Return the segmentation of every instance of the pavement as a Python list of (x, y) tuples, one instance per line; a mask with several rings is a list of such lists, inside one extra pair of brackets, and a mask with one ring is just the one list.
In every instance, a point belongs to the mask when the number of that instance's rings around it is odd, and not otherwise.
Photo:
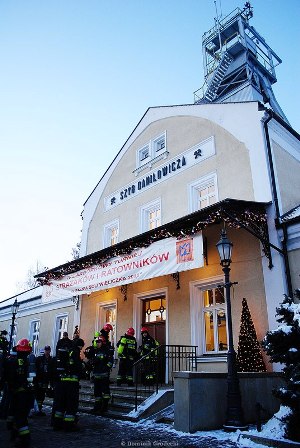
[[(79, 419), (80, 432), (70, 433), (62, 431), (54, 431), (50, 424), (50, 418), (51, 408), (47, 406), (42, 409), (46, 412), (46, 416), (35, 416), (30, 418), (29, 422), (31, 434), (31, 448), (109, 448), (132, 447), (155, 448), (153, 447), (206, 448), (238, 448), (242, 446), (226, 437), (226, 434), (222, 439), (211, 436), (201, 436), (189, 434), (179, 433), (172, 429), (170, 425), (148, 421), (134, 422), (115, 420), (90, 414), (78, 413)], [(6, 428), (6, 422), (0, 419), (0, 448), (13, 448), (14, 444), (10, 440), (10, 433)]]

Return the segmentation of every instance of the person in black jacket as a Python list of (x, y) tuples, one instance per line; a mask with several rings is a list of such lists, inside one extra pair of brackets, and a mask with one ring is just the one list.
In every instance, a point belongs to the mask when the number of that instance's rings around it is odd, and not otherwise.
[(23, 448), (28, 448), (30, 445), (30, 432), (28, 422), (28, 415), (30, 410), (33, 406), (34, 401), (33, 382), (34, 372), (31, 372), (32, 366), (32, 359), (29, 361), (29, 355), (34, 358), (34, 355), (31, 354), (32, 348), (30, 342), (25, 338), (19, 340), (16, 346), (16, 355), (8, 357), (4, 367), (4, 378), (8, 386), (9, 398), (9, 407), (7, 421), (7, 428), (11, 430), (11, 439), (17, 438), (15, 446), (19, 446)]
[(47, 390), (49, 388), (51, 379), (53, 375), (53, 359), (51, 355), (51, 347), (48, 345), (44, 347), (44, 353), (36, 358), (36, 367), (35, 390), (35, 396), (38, 406), (39, 411), (33, 415), (43, 416), (46, 415), (42, 410), (43, 402), (44, 402)]
[(69, 339), (68, 334), (67, 332), (63, 332), (63, 336), (62, 338), (58, 340), (56, 347), (56, 355), (59, 348), (60, 349), (67, 349), (67, 350), (71, 349), (73, 340)]
[(95, 401), (93, 413), (100, 415), (108, 410), (108, 404), (110, 397), (109, 377), (110, 373), (113, 363), (113, 358), (109, 349), (106, 345), (106, 341), (103, 336), (99, 336), (96, 340), (96, 347), (94, 347), (92, 360), (93, 370), (94, 391)]
[(58, 349), (56, 360), (56, 378), (54, 396), (53, 430), (64, 429), (67, 431), (77, 431), (79, 429), (76, 423), (76, 415), (78, 410), (79, 398), (79, 383), (82, 372), (82, 363), (80, 355), (81, 350), (84, 345), (84, 341), (80, 338), (73, 340), (73, 344), (70, 350), (64, 349)]
[(159, 342), (152, 337), (149, 333), (148, 327), (142, 327), (141, 330), (142, 339), (142, 343), (140, 347), (140, 356), (143, 357), (143, 364), (144, 368), (142, 381), (145, 385), (149, 384), (153, 384), (156, 378), (156, 374), (158, 366), (157, 365), (157, 361), (158, 351), (154, 349), (159, 347)]

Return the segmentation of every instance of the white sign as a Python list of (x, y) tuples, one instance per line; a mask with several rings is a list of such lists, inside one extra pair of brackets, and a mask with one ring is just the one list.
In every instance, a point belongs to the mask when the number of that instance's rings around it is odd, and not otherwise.
[(192, 147), (155, 169), (150, 171), (144, 176), (123, 187), (104, 199), (104, 208), (106, 211), (134, 197), (155, 185), (160, 183), (201, 162), (211, 156), (215, 154), (215, 149), (214, 138), (213, 136)]
[(114, 257), (104, 263), (94, 265), (63, 277), (57, 280), (51, 280), (50, 284), (43, 286), (42, 301), (49, 301), (54, 299), (84, 294), (132, 283), (177, 272), (198, 268), (203, 266), (203, 254), (202, 233), (179, 240), (175, 238), (169, 238), (158, 241), (145, 248), (138, 249), (127, 255)]

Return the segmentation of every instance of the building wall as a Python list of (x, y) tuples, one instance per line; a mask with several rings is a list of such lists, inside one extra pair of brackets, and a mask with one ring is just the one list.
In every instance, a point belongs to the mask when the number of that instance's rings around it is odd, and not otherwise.
[[(101, 291), (83, 296), (81, 308), (81, 336), (89, 342), (92, 338), (94, 331), (100, 329), (97, 323), (97, 308), (99, 303), (117, 301), (117, 312), (116, 341), (129, 327), (133, 325), (140, 340), (139, 329), (135, 322), (141, 322), (141, 308), (138, 303), (140, 297), (154, 291), (163, 290), (167, 292), (167, 302), (166, 343), (174, 345), (199, 345), (198, 355), (202, 353), (202, 340), (193, 338), (193, 318), (196, 326), (200, 332), (200, 316), (196, 315), (198, 311), (197, 304), (195, 308), (190, 295), (191, 287), (204, 282), (208, 279), (217, 278), (223, 281), (223, 273), (219, 261), (216, 245), (220, 237), (220, 226), (215, 225), (205, 229), (204, 234), (208, 243), (208, 264), (201, 268), (180, 273), (180, 289), (176, 289), (176, 281), (169, 275), (159, 277), (131, 284), (127, 288), (127, 298), (126, 302), (119, 288), (112, 288), (106, 291)], [(237, 348), (242, 304), (242, 298), (246, 297), (253, 321), (256, 329), (258, 340), (262, 340), (268, 329), (268, 324), (263, 275), (261, 261), (261, 251), (259, 241), (242, 229), (238, 230), (227, 228), (228, 238), (233, 242), (233, 254), (231, 268), (231, 281), (238, 282), (231, 291), (232, 297), (232, 311), (234, 338), (235, 347)], [(216, 366), (217, 371), (224, 371), (225, 358), (222, 363), (202, 366), (201, 370), (211, 370), (212, 365)]]
[(31, 323), (38, 320), (40, 323), (37, 350), (41, 349), (46, 345), (50, 345), (54, 354), (57, 336), (57, 328), (56, 326), (57, 318), (61, 316), (67, 316), (68, 320), (67, 330), (70, 338), (72, 338), (74, 327), (74, 306), (70, 298), (47, 302), (43, 301), (42, 296), (42, 287), (38, 287), (19, 294), (5, 301), (0, 303), (0, 329), (6, 329), (8, 332), (8, 340), (10, 335), (12, 317), (11, 310), (12, 303), (17, 299), (19, 306), (15, 321), (16, 335), (16, 342), (22, 338), (30, 338)]
[[(162, 204), (162, 225), (190, 213), (188, 185), (193, 182), (211, 173), (217, 173), (219, 201), (228, 197), (247, 200), (254, 200), (254, 195), (252, 181), (252, 176), (248, 150), (245, 145), (221, 127), (206, 119), (191, 116), (185, 117), (180, 116), (161, 119), (149, 125), (136, 139), (123, 156), (111, 175), (102, 193), (89, 228), (88, 239), (88, 253), (101, 249), (103, 245), (101, 230), (104, 224), (116, 219), (120, 219), (120, 242), (141, 232), (139, 211), (141, 206), (157, 198), (161, 198)], [(152, 168), (155, 168), (197, 144), (213, 136), (215, 141), (216, 154), (202, 161), (198, 164), (171, 177), (108, 211), (104, 210), (104, 199), (119, 188), (128, 184), (136, 179), (133, 173), (136, 167), (136, 152), (150, 140), (167, 130), (167, 149), (170, 153), (166, 161), (160, 161)], [(149, 170), (145, 170), (139, 175), (147, 175)]]
[[(295, 158), (290, 154), (283, 148), (276, 143), (273, 143), (274, 157), (279, 188), (280, 201), (281, 205), (281, 215), (287, 212), (291, 209), (299, 205), (300, 195), (299, 196), (300, 186), (300, 161)], [(299, 154), (300, 157), (300, 151)]]

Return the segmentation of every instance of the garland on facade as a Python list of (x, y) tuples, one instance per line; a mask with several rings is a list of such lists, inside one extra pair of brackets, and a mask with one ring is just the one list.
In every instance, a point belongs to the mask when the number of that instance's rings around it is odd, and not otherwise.
[(229, 227), (251, 229), (251, 233), (261, 240), (264, 248), (268, 239), (267, 219), (265, 209), (265, 204), (250, 203), (245, 201), (227, 199), (202, 210), (198, 211), (177, 220), (114, 245), (97, 252), (91, 254), (77, 259), (35, 276), (40, 284), (49, 284), (51, 280), (58, 279), (64, 276), (90, 267), (94, 265), (105, 263), (110, 259), (115, 257), (127, 255), (142, 247), (147, 247), (159, 240), (173, 237), (179, 240), (196, 234), (210, 225), (225, 222)]

